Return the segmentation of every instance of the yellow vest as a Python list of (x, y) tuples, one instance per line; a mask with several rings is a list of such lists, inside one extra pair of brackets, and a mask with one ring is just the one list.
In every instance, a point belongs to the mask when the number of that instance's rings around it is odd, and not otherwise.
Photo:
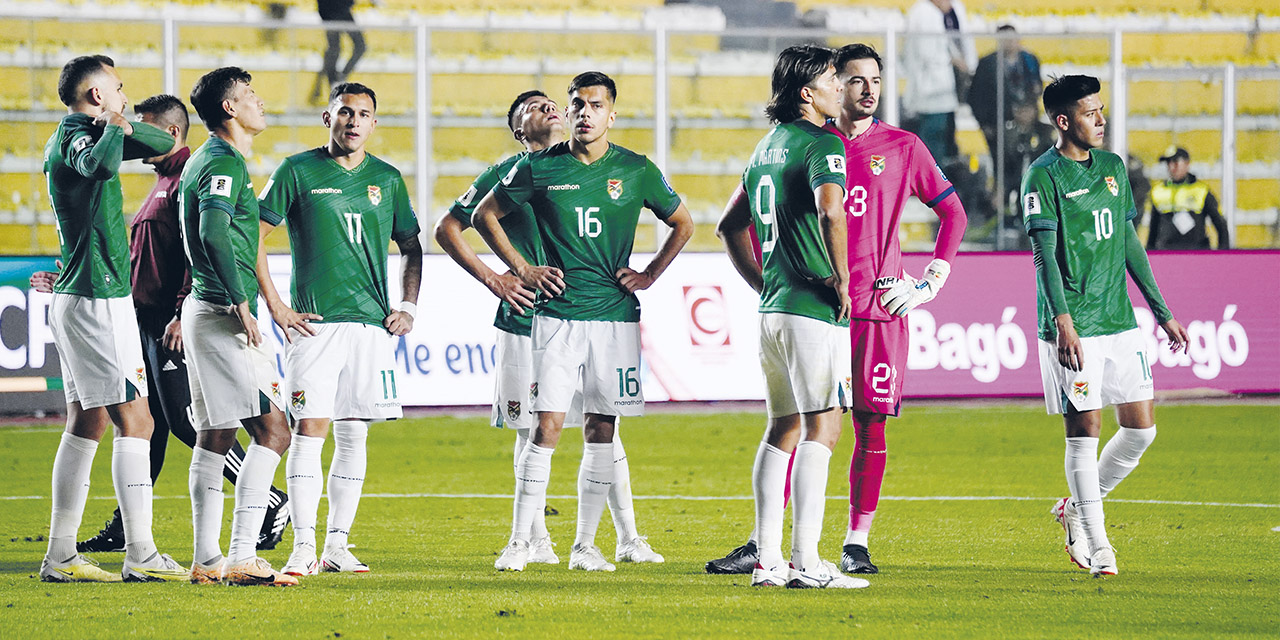
[(1153, 204), (1157, 211), (1166, 215), (1182, 211), (1198, 215), (1203, 213), (1205, 202), (1210, 192), (1209, 187), (1203, 182), (1184, 183), (1180, 184), (1164, 181), (1153, 186), (1150, 196)]

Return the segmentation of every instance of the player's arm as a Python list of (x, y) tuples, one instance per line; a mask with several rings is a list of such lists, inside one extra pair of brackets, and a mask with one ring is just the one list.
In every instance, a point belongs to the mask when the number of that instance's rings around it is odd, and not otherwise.
[(1063, 279), (1057, 256), (1058, 252), (1058, 232), (1059, 226), (1057, 192), (1053, 181), (1043, 169), (1031, 168), (1024, 177), (1022, 188), (1022, 203), (1023, 223), (1030, 237), (1037, 280), (1038, 290), (1043, 294), (1055, 323), (1056, 346), (1059, 364), (1073, 371), (1080, 371), (1083, 365), (1083, 350), (1066, 301)]
[(912, 192), (939, 217), (940, 222), (932, 260), (919, 280), (907, 276), (894, 285), (881, 296), (881, 302), (890, 314), (904, 316), (917, 306), (930, 301), (937, 296), (947, 279), (967, 226), (967, 216), (954, 187), (942, 172), (931, 154), (919, 138), (914, 138), (912, 157)]
[(408, 334), (413, 328), (417, 310), (416, 302), (420, 291), (423, 262), (423, 250), (417, 232), (395, 240), (401, 255), (401, 282), (402, 300), (399, 308), (384, 318), (384, 327), (393, 335), (400, 336)]
[(1185, 329), (1173, 316), (1166, 304), (1158, 287), (1146, 253), (1139, 239), (1133, 224), (1126, 222), (1123, 226), (1125, 230), (1125, 249), (1126, 269), (1142, 294), (1158, 323), (1165, 331), (1169, 339), (1171, 351), (1178, 351), (1187, 345), (1189, 337)]
[(618, 270), (614, 275), (628, 293), (649, 288), (664, 271), (693, 234), (694, 226), (692, 219), (680, 198), (669, 185), (659, 169), (650, 161), (646, 160), (646, 166), (642, 189), (644, 206), (654, 213), (671, 230), (664, 239), (658, 251), (645, 269), (639, 272), (627, 267)]
[(472, 224), (495, 254), (528, 286), (541, 291), (550, 296), (560, 295), (564, 290), (563, 273), (554, 267), (529, 264), (514, 247), (498, 221), (532, 196), (533, 188), (532, 176), (527, 157), (518, 162), (496, 187), (480, 201), (472, 217)]
[(1216, 197), (1211, 192), (1206, 195), (1206, 199), (1203, 210), (1203, 214), (1213, 223), (1216, 230), (1218, 238), (1217, 249), (1223, 250), (1231, 248), (1230, 233), (1229, 227), (1225, 218), (1221, 215)]
[(832, 262), (833, 275), (824, 282), (833, 288), (837, 294), (839, 302), (837, 313), (837, 320), (842, 321), (848, 318), (851, 312), (851, 300), (848, 290), (850, 278), (847, 256), (848, 237), (847, 232), (847, 219), (844, 207), (846, 193), (842, 184), (824, 183), (817, 187), (814, 191), (823, 242), (828, 256)]
[(725, 248), (734, 267), (752, 289), (759, 293), (763, 292), (763, 278), (761, 266), (755, 259), (754, 248), (750, 232), (752, 221), (747, 194), (743, 186), (740, 182), (728, 202), (716, 228), (717, 235), (725, 245)]
[(470, 275), (485, 286), (497, 297), (510, 305), (522, 314), (534, 307), (535, 293), (524, 286), (523, 282), (513, 273), (498, 274), (482, 261), (463, 237), (463, 233), (470, 223), (477, 197), (485, 196), (491, 190), (492, 184), (483, 190), (479, 188), (492, 167), (479, 177), (462, 197), (455, 201), (448, 213), (440, 218), (435, 225), (433, 235), (440, 247), (460, 266)]
[(220, 191), (212, 183), (211, 176), (226, 172), (232, 175), (240, 174), (234, 166), (227, 166), (215, 161), (209, 167), (197, 185), (199, 222), (197, 240), (200, 244), (212, 270), (231, 300), (234, 313), (244, 328), (250, 345), (257, 346), (261, 344), (262, 338), (257, 328), (256, 320), (250, 310), (247, 295), (237, 272), (230, 236), (230, 229), (235, 203), (232, 196), (223, 194), (234, 193), (234, 189), (228, 188)]
[(295, 181), (291, 166), (286, 161), (274, 172), (259, 197), (259, 240), (255, 271), (260, 291), (274, 322), (282, 329), (287, 342), (291, 342), (290, 329), (298, 331), (301, 335), (309, 337), (317, 335), (316, 330), (309, 324), (310, 320), (323, 321), (323, 316), (311, 313), (299, 313), (283, 301), (271, 277), (266, 248), (266, 239), (285, 219), (295, 199), (294, 189)]
[(185, 300), (192, 290), (192, 282), (190, 265), (184, 258), (184, 273), (181, 287), (176, 297), (175, 310), (174, 316), (166, 326), (162, 338), (162, 345), (171, 352), (181, 353), (183, 349), (181, 326), (181, 310)]
[(170, 152), (176, 143), (175, 138), (163, 129), (141, 122), (131, 122), (132, 131), (127, 134), (123, 141), (123, 149), (122, 160), (128, 160), (160, 156)]
[(122, 158), (124, 136), (133, 126), (120, 114), (112, 112), (104, 112), (93, 121), (93, 127), (102, 127), (101, 135), (96, 138), (88, 128), (80, 128), (70, 132), (67, 138), (68, 148), (63, 152), (68, 165), (83, 177), (104, 182), (117, 174)]

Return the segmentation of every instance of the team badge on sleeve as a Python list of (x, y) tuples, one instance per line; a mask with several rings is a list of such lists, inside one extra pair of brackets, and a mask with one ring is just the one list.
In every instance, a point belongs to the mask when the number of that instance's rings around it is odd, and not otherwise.
[(381, 194), (380, 187), (376, 185), (368, 185), (367, 190), (367, 195), (372, 205), (377, 206), (381, 201)]
[(521, 414), (521, 402), (517, 400), (513, 400), (507, 402), (507, 414), (511, 420), (518, 420)]
[(830, 171), (835, 173), (846, 174), (845, 159), (843, 155), (827, 155), (826, 159)]
[(232, 190), (233, 180), (230, 176), (216, 175), (211, 177), (210, 191), (210, 195), (229, 197), (232, 195)]
[(1023, 196), (1023, 203), (1024, 217), (1041, 213), (1040, 197), (1038, 192), (1029, 192)]
[(875, 177), (879, 175), (886, 169), (886, 157), (879, 155), (871, 155), (869, 162), (869, 167)]
[(607, 184), (607, 191), (612, 200), (617, 200), (623, 195), (623, 187), (622, 180), (618, 179), (608, 179)]
[(292, 392), (291, 397), (291, 406), (296, 410), (300, 410), (304, 408), (306, 404), (305, 390), (297, 390)]
[(1111, 192), (1113, 196), (1119, 196), (1119, 188), (1116, 179), (1112, 176), (1105, 177), (1105, 182), (1109, 191)]

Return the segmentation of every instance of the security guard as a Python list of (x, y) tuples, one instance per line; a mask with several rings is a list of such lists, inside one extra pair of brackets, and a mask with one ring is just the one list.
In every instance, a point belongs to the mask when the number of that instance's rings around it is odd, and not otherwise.
[(1170, 179), (1152, 186), (1151, 195), (1152, 204), (1147, 249), (1188, 250), (1210, 249), (1210, 242), (1205, 230), (1206, 219), (1211, 220), (1217, 231), (1217, 249), (1230, 249), (1228, 224), (1219, 212), (1217, 199), (1206, 184), (1198, 181), (1195, 175), (1190, 173), (1189, 153), (1184, 148), (1170, 146), (1159, 159), (1165, 163)]

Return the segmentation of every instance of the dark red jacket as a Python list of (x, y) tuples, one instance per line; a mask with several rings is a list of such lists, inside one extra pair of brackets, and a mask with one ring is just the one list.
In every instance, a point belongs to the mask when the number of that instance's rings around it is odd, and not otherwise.
[(140, 327), (156, 336), (161, 335), (166, 324), (180, 313), (182, 302), (191, 291), (191, 275), (181, 240), (178, 201), (179, 178), (191, 152), (185, 147), (155, 166), (158, 180), (132, 222), (130, 245), (131, 278), (132, 294)]

